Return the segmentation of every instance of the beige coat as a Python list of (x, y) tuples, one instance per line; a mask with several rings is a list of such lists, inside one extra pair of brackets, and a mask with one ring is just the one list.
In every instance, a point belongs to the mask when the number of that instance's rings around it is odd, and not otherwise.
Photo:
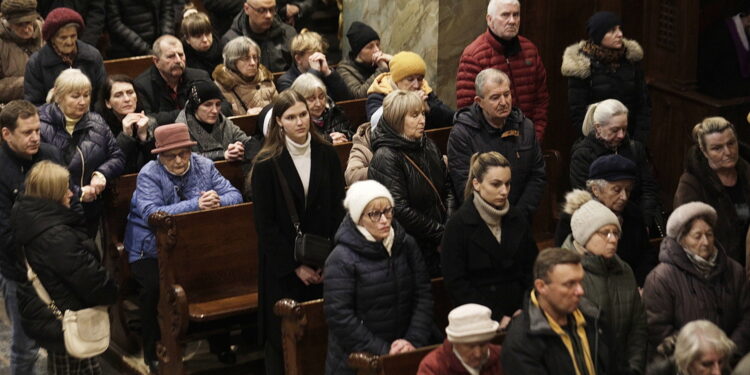
[(23, 92), (25, 68), (30, 56), (41, 48), (43, 44), (41, 34), (42, 20), (38, 19), (35, 25), (34, 37), (29, 40), (23, 40), (17, 37), (9, 28), (7, 22), (3, 19), (0, 23), (0, 103), (4, 104), (15, 99), (23, 99)]
[(345, 179), (347, 186), (359, 181), (368, 180), (368, 168), (373, 155), (371, 147), (371, 130), (370, 123), (368, 122), (359, 126), (356, 132), (352, 138), (352, 148), (350, 152), (345, 173)]
[(264, 107), (272, 102), (278, 93), (273, 82), (273, 75), (265, 66), (260, 65), (258, 72), (252, 81), (247, 81), (242, 78), (236, 73), (228, 69), (223, 64), (219, 64), (215, 69), (212, 75), (227, 101), (232, 105), (233, 115), (242, 115), (246, 114), (248, 109), (259, 107)]

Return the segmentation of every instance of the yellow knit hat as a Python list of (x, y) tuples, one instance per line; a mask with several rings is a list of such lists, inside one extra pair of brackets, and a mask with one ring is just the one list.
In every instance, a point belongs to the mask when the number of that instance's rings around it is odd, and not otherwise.
[(412, 75), (420, 75), (424, 76), (426, 71), (426, 65), (424, 61), (420, 56), (413, 52), (407, 51), (402, 51), (393, 56), (389, 64), (389, 67), (392, 79), (394, 83)]

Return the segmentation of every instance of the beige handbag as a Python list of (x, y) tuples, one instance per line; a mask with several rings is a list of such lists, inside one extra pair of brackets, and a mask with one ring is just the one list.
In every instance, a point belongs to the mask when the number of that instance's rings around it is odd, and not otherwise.
[(108, 348), (110, 339), (110, 324), (108, 315), (107, 306), (99, 306), (83, 309), (77, 311), (67, 310), (62, 314), (27, 261), (27, 276), (40, 298), (49, 308), (57, 318), (61, 320), (66, 351), (70, 356), (81, 359), (90, 358), (101, 354)]

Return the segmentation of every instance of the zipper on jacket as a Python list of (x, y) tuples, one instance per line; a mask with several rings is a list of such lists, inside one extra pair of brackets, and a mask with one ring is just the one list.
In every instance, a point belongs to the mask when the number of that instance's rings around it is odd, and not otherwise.
[(81, 192), (84, 185), (83, 186), (83, 181), (85, 173), (85, 160), (82, 152), (79, 146), (76, 146), (76, 149), (80, 156), (81, 160), (81, 171), (80, 184)]

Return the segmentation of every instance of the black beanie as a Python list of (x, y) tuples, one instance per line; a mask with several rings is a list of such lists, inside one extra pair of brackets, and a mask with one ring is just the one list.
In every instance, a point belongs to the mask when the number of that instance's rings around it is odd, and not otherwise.
[(205, 80), (198, 80), (191, 83), (188, 94), (188, 99), (186, 108), (189, 113), (194, 114), (199, 105), (209, 100), (216, 99), (225, 100), (219, 88), (214, 82)]
[(376, 40), (380, 40), (378, 33), (368, 25), (358, 21), (356, 21), (351, 24), (347, 34), (346, 33), (351, 48), (350, 55), (352, 58), (356, 57), (365, 46), (372, 41)]
[(606, 11), (602, 11), (596, 13), (590, 17), (587, 23), (587, 31), (590, 38), (595, 44), (600, 44), (605, 34), (614, 28), (614, 27), (622, 24), (619, 16), (614, 13)]

